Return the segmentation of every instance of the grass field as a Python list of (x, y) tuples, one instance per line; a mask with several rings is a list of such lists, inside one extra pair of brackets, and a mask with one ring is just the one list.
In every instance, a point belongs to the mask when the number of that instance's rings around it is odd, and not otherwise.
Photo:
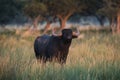
[(51, 63), (47, 62), (46, 65), (47, 66), (41, 66), (41, 64), (37, 63), (36, 60), (34, 53), (33, 46), (34, 41), (35, 37), (28, 37), (24, 38), (19, 35), (14, 34), (14, 32), (12, 32), (6, 31), (8, 32), (4, 32), (0, 33), (0, 80), (120, 80), (120, 35), (112, 35), (111, 33), (107, 32), (99, 32), (93, 31), (81, 32), (85, 34), (85, 37), (82, 39), (77, 39), (73, 40), (73, 41), (70, 48), (69, 53), (66, 64), (62, 68), (59, 64), (55, 63)]

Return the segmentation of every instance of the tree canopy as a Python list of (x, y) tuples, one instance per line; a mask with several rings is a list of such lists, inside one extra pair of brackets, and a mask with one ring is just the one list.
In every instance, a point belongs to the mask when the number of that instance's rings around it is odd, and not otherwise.
[[(104, 3), (103, 3), (103, 7), (98, 10), (98, 14), (106, 16), (109, 19), (111, 26), (114, 33), (114, 30), (113, 29), (114, 29), (113, 27), (115, 27), (115, 26), (113, 26), (115, 22), (117, 21), (117, 25), (119, 26), (116, 28), (118, 30), (120, 31), (120, 28), (119, 28), (120, 26), (119, 23), (120, 21), (118, 19), (120, 15), (119, 14), (120, 14), (120, 0), (103, 0)], [(118, 28), (118, 29), (117, 28)]]
[[(0, 2), (0, 18), (1, 16), (0, 21), (1, 23), (6, 22), (8, 22), (12, 17), (13, 19), (15, 15), (20, 11), (30, 18), (34, 18), (38, 16), (39, 14), (42, 17), (50, 16), (52, 17), (56, 16), (60, 18), (60, 16), (63, 18), (67, 17), (69, 18), (72, 14), (76, 13), (80, 13), (84, 11), (86, 9), (93, 12), (96, 10), (97, 10), (99, 4), (99, 6), (101, 5), (99, 1), (100, 0), (6, 0), (2, 1), (2, 0)], [(95, 5), (90, 5), (93, 4)]]
[(103, 15), (109, 18), (109, 19), (111, 22), (113, 18), (118, 20), (119, 19), (118, 17), (120, 14), (120, 0), (0, 0), (0, 24), (4, 24), (10, 21), (19, 13), (23, 14), (29, 18), (33, 19), (33, 23), (36, 28), (38, 23), (39, 19), (44, 20), (46, 20), (49, 25), (51, 23), (49, 19), (52, 17), (52, 19), (56, 18), (56, 17), (60, 20), (61, 26), (61, 28), (64, 28), (67, 21), (70, 17), (76, 13), (81, 14), (81, 13), (83, 14), (92, 15), (90, 14), (97, 15), (95, 14), (102, 15)]
[[(102, 8), (98, 10), (98, 14), (104, 15), (110, 19), (111, 21), (111, 19), (116, 17), (117, 15), (118, 8), (118, 4), (119, 3), (115, 2), (119, 0), (114, 1), (116, 0), (104, 0), (104, 3)], [(109, 15), (108, 16), (108, 14), (109, 14)]]
[(17, 14), (18, 16), (18, 13), (22, 11), (22, 6), (23, 2), (19, 0), (0, 0), (0, 24), (5, 24), (15, 17)]
[(47, 11), (47, 6), (42, 2), (35, 0), (33, 0), (31, 1), (25, 5), (24, 9), (23, 9), (26, 16), (30, 17), (31, 18), (36, 18), (39, 14), (41, 16), (45, 16), (45, 14)]

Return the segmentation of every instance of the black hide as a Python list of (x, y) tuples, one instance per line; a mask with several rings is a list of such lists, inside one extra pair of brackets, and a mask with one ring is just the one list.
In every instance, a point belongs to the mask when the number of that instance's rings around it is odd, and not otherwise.
[(73, 36), (72, 34), (72, 30), (70, 29), (63, 29), (62, 31), (62, 35), (60, 36), (56, 36), (52, 35), (52, 36), (45, 35), (37, 37), (34, 43), (34, 48), (35, 54), (37, 59), (45, 63), (47, 61), (56, 61), (60, 63), (61, 64), (65, 63), (66, 61), (69, 50), (69, 48), (71, 44), (72, 38), (77, 38), (77, 36)]

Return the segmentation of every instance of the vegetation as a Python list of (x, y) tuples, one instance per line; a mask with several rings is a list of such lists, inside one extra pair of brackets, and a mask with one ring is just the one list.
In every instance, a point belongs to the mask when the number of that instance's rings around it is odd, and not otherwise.
[[(34, 40), (36, 36), (41, 34), (46, 33), (51, 23), (55, 21), (55, 20), (59, 18), (61, 30), (62, 29), (67, 25), (65, 25), (68, 19), (76, 14), (98, 15), (100, 16), (100, 15), (104, 16), (108, 18), (111, 24), (112, 32), (115, 33), (120, 33), (120, 0), (0, 0), (0, 25), (3, 25), (8, 23), (17, 16), (17, 15), (22, 14), (33, 21), (33, 23), (34, 29), (23, 30), (16, 29), (16, 31), (11, 29), (11, 31), (10, 31), (5, 28), (3, 29), (5, 30), (0, 29), (0, 80), (120, 80), (120, 35), (116, 34), (112, 35), (111, 31), (107, 30), (103, 31), (85, 31), (81, 32), (86, 36), (82, 39), (79, 39), (73, 40), (72, 44), (70, 48), (69, 53), (67, 60), (67, 63), (63, 66), (62, 66), (57, 63), (51, 63), (47, 62), (44, 66), (36, 61), (35, 54), (33, 48)], [(37, 27), (37, 24), (41, 21), (46, 21), (47, 23), (45, 31), (36, 31)], [(116, 28), (113, 24), (117, 24)], [(35, 31), (37, 33), (35, 33), (31, 31)]]
[(92, 80), (120, 80), (120, 36), (118, 35), (110, 35), (112, 34), (108, 31), (109, 32), (103, 31), (93, 31), (81, 32), (85, 34), (85, 38), (83, 39), (79, 39), (73, 40), (72, 44), (70, 48), (69, 54), (66, 65), (65, 64), (62, 68), (59, 64), (55, 63), (50, 63), (48, 62), (45, 66), (41, 66), (41, 64), (37, 63), (36, 60), (34, 53), (33, 46), (34, 41), (35, 37), (31, 36), (32, 37), (27, 37), (23, 38), (20, 36), (15, 34), (15, 31), (8, 31), (0, 33), (0, 80), (46, 80)]
[[(4, 24), (10, 22), (15, 16), (19, 14), (23, 14), (29, 18), (32, 19), (35, 30), (37, 28), (37, 24), (38, 24), (40, 20), (45, 20), (47, 22), (45, 32), (47, 32), (48, 28), (49, 28), (51, 23), (55, 21), (56, 18), (58, 18), (60, 22), (61, 26), (60, 26), (62, 30), (64, 28), (67, 21), (71, 16), (77, 13), (78, 14), (82, 14), (80, 13), (91, 15), (97, 15), (97, 12), (99, 16), (101, 15), (107, 17), (108, 17), (109, 20), (111, 24), (111, 27), (113, 31), (113, 33), (120, 33), (120, 1), (118, 0), (10, 0), (3, 0), (5, 1), (0, 1), (0, 24)], [(118, 24), (117, 25), (114, 31), (114, 23)], [(99, 19), (98, 15), (97, 18)]]
[[(84, 7), (85, 9), (86, 7), (84, 0), (59, 0), (61, 1), (57, 0), (53, 0), (52, 2), (54, 2), (52, 4), (54, 5), (51, 5), (51, 9), (52, 8), (54, 12), (53, 11), (53, 15), (58, 17), (60, 19), (61, 29), (63, 29), (64, 28), (67, 21), (70, 17), (72, 15), (77, 12), (79, 12), (83, 11)], [(59, 2), (59, 4), (55, 4), (58, 2)]]
[[(35, 17), (34, 26), (36, 26), (38, 21), (39, 16), (40, 16), (44, 17), (47, 23), (46, 28), (45, 26), (46, 30), (45, 33), (47, 30), (48, 27), (49, 29), (51, 22), (55, 21), (54, 20), (56, 17), (59, 18), (61, 26), (61, 30), (62, 29), (64, 28), (66, 23), (70, 16), (74, 14), (76, 12), (82, 11), (82, 9), (86, 7), (85, 6), (84, 0), (78, 1), (80, 0), (49, 0), (51, 1), (47, 0), (43, 0), (45, 1), (39, 0), (32, 0), (24, 9), (25, 13), (31, 17)], [(50, 17), (55, 18), (51, 20), (49, 20), (49, 19)]]
[[(102, 8), (98, 10), (98, 14), (100, 14), (106, 16), (109, 20), (111, 24), (110, 23), (112, 30), (112, 32), (115, 33), (117, 32), (118, 34), (120, 32), (120, 30), (119, 32), (120, 29), (119, 25), (120, 27), (119, 23), (120, 21), (119, 20), (119, 16), (120, 12), (119, 14), (120, 6), (120, 1), (116, 0), (102, 0), (104, 1), (103, 6)], [(116, 23), (117, 23), (117, 26), (113, 25)], [(109, 14), (109, 15), (108, 16), (108, 14)]]
[(23, 1), (15, 0), (3, 0), (5, 1), (0, 0), (0, 24), (4, 24), (8, 23), (11, 19), (12, 17), (12, 19), (15, 18), (16, 15), (19, 15), (17, 14), (22, 12), (22, 5), (24, 4)]
[(44, 3), (37, 0), (32, 0), (27, 2), (26, 3), (26, 4), (23, 9), (24, 10), (24, 14), (30, 18), (32, 20), (33, 20), (34, 29), (37, 29), (38, 22), (39, 22), (41, 18), (41, 21), (47, 12), (48, 14), (47, 9), (47, 7)]

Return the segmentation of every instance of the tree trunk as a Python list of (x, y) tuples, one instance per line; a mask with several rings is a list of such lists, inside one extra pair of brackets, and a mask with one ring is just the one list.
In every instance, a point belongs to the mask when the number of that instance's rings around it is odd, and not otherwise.
[(66, 23), (68, 19), (73, 13), (73, 12), (74, 11), (70, 12), (64, 17), (61, 16), (63, 15), (57, 15), (57, 16), (60, 20), (60, 26), (61, 24), (60, 28), (63, 29), (65, 28), (66, 24)]
[(116, 26), (114, 24), (114, 20), (116, 19), (112, 18), (111, 21), (111, 25), (110, 25), (112, 32), (112, 34), (115, 34), (116, 32)]
[(120, 34), (120, 10), (117, 15), (117, 33)]
[(46, 24), (44, 32), (43, 31), (44, 34), (49, 30), (51, 22), (47, 21), (47, 24)]
[(36, 17), (33, 22), (33, 30), (37, 30), (38, 23), (40, 18), (40, 15)]
[(28, 31), (25, 31), (22, 35), (22, 37), (27, 37), (31, 35), (32, 34), (36, 33), (37, 29), (38, 22), (40, 18), (40, 16), (38, 16), (34, 19), (33, 24), (33, 29), (30, 28), (30, 27), (26, 30)]
[(61, 22), (61, 29), (64, 29), (66, 25), (67, 20), (66, 19), (62, 19)]
[(102, 25), (104, 27), (103, 21), (102, 21), (104, 18), (104, 16), (100, 16), (96, 15), (95, 16), (99, 22), (101, 27)]

